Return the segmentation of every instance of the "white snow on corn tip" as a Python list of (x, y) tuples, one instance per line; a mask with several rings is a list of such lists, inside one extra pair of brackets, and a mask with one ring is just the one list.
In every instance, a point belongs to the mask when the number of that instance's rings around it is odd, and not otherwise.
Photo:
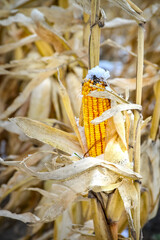
[(37, 9), (33, 9), (31, 13), (31, 17), (33, 21), (37, 22), (41, 22), (44, 21), (44, 17), (43, 13), (42, 13), (38, 10)]
[(106, 71), (98, 66), (95, 67), (88, 71), (88, 73), (86, 77), (87, 80), (91, 79), (91, 80), (95, 78), (95, 77), (103, 81), (107, 80), (110, 76), (110, 74), (108, 70)]

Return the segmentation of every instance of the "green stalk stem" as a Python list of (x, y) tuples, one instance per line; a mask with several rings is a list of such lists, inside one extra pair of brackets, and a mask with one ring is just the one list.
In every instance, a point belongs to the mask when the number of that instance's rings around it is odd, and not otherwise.
[[(137, 104), (141, 105), (142, 91), (143, 70), (144, 52), (144, 29), (143, 25), (139, 24), (138, 29), (138, 51), (137, 56), (138, 54), (137, 63), (137, 70), (136, 89), (136, 104)], [(135, 111), (134, 114), (134, 171), (138, 173), (140, 173), (140, 154), (141, 136), (141, 130), (140, 117), (140, 113), (137, 111)], [(136, 239), (139, 240), (140, 238), (140, 184), (137, 182), (135, 182), (135, 186), (137, 190), (138, 196), (138, 202), (137, 206), (134, 211), (133, 215), (133, 219), (136, 232)]]

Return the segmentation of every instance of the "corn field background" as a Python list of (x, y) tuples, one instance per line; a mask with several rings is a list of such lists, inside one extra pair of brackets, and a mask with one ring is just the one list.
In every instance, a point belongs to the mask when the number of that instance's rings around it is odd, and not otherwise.
[[(0, 239), (5, 240), (93, 240), (144, 239), (156, 240), (160, 239), (159, 203), (160, 185), (160, 141), (159, 137), (160, 101), (160, 0), (100, 0), (0, 0), (0, 184)], [(87, 82), (88, 71), (98, 65), (111, 74), (105, 87), (91, 79)], [(93, 143), (95, 148), (98, 144), (92, 135), (92, 129), (95, 129), (95, 138), (99, 136), (97, 131), (105, 122), (105, 129), (102, 135), (106, 146), (101, 154), (97, 149), (97, 155), (92, 155)], [(94, 113), (95, 109), (88, 104), (88, 99), (99, 102), (109, 101), (106, 110), (98, 109), (99, 114)], [(87, 118), (92, 114), (92, 118), (86, 124)], [(153, 221), (155, 231), (150, 229)], [(85, 103), (89, 105), (89, 110), (85, 107)]]

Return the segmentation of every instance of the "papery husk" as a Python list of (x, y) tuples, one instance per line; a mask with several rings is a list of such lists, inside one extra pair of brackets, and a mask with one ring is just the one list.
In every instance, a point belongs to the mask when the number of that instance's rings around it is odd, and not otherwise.
[(156, 184), (160, 182), (159, 156), (160, 146), (159, 139), (158, 139), (154, 142), (150, 139), (143, 141), (142, 147), (141, 158), (142, 159), (141, 164), (141, 173), (143, 177), (142, 182), (142, 186), (144, 187), (144, 191), (142, 191), (142, 204), (146, 206), (145, 211), (145, 218), (142, 213), (142, 224), (144, 225), (146, 221), (152, 218), (156, 215), (158, 209), (159, 203), (159, 198), (160, 190), (159, 185)]

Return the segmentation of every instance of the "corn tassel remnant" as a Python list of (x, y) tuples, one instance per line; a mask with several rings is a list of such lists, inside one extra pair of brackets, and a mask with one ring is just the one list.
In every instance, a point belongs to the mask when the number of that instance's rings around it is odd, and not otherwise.
[(90, 122), (94, 119), (94, 118), (99, 117), (102, 113), (110, 108), (110, 101), (109, 99), (101, 98), (97, 98), (89, 96), (86, 95), (88, 95), (90, 91), (98, 90), (99, 91), (104, 91), (105, 89), (106, 83), (100, 79), (95, 76), (93, 80), (89, 79), (84, 82), (82, 86), (83, 102), (83, 111), (84, 125), (86, 138), (88, 147), (88, 151), (90, 156), (95, 157), (100, 155), (104, 153), (105, 147), (106, 128), (107, 120), (99, 124), (95, 125)]

